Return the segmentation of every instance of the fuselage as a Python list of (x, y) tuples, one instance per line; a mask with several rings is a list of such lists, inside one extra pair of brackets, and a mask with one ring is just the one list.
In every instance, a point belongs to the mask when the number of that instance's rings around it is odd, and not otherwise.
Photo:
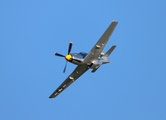
[(86, 54), (88, 53), (82, 52), (78, 53), (72, 53), (70, 54), (72, 58), (71, 59), (69, 62), (70, 62), (77, 65), (84, 64), (93, 64), (91, 67), (92, 69), (97, 66), (99, 66), (103, 64), (109, 63), (110, 61), (108, 57), (104, 56), (104, 55), (102, 52), (100, 55), (98, 58), (99, 59), (92, 60), (88, 62), (89, 63), (84, 62), (84, 58), (88, 55)]

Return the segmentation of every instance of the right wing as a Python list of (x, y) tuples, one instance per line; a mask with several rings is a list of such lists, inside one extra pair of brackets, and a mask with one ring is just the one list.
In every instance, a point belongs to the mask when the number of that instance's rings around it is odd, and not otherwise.
[(71, 84), (83, 74), (89, 69), (87, 65), (78, 65), (75, 69), (67, 78), (55, 91), (51, 94), (49, 98), (53, 98), (57, 96), (58, 95)]
[(114, 30), (116, 26), (118, 23), (117, 21), (113, 21), (101, 37), (94, 46), (85, 58), (84, 61), (85, 62), (91, 62), (93, 60), (98, 58), (105, 46), (109, 39), (109, 38)]

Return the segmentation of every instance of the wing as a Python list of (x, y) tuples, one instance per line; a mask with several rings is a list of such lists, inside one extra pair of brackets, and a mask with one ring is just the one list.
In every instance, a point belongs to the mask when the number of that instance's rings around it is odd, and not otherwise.
[(117, 21), (113, 21), (101, 37), (95, 45), (91, 50), (86, 57), (85, 56), (84, 62), (90, 62), (95, 59), (97, 59), (99, 55), (100, 55), (106, 44), (109, 39), (109, 38), (114, 30), (118, 22)]
[(60, 94), (63, 90), (64, 90), (71, 84), (76, 80), (89, 69), (87, 65), (78, 65), (75, 69), (67, 78), (55, 91), (51, 94), (49, 98), (53, 98)]

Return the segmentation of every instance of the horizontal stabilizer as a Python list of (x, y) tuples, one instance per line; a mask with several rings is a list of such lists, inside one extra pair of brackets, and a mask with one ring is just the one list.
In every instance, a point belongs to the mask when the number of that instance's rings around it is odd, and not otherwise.
[(116, 45), (113, 45), (106, 53), (104, 56), (109, 56), (116, 47)]
[(96, 68), (91, 71), (92, 73), (96, 72), (96, 70), (100, 67), (98, 67)]

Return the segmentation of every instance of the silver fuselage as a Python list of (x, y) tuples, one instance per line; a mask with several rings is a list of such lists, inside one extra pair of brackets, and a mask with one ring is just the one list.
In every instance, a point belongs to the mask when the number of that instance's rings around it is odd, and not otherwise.
[(70, 62), (77, 65), (84, 64), (92, 64), (90, 63), (94, 64), (89, 68), (95, 69), (94, 68), (101, 66), (103, 64), (109, 63), (110, 61), (110, 59), (108, 57), (101, 54), (98, 58), (99, 59), (92, 60), (87, 63), (88, 62), (84, 62), (84, 58), (86, 57), (87, 53), (83, 52), (79, 52), (81, 53), (71, 53), (72, 57), (72, 60), (68, 62)]

